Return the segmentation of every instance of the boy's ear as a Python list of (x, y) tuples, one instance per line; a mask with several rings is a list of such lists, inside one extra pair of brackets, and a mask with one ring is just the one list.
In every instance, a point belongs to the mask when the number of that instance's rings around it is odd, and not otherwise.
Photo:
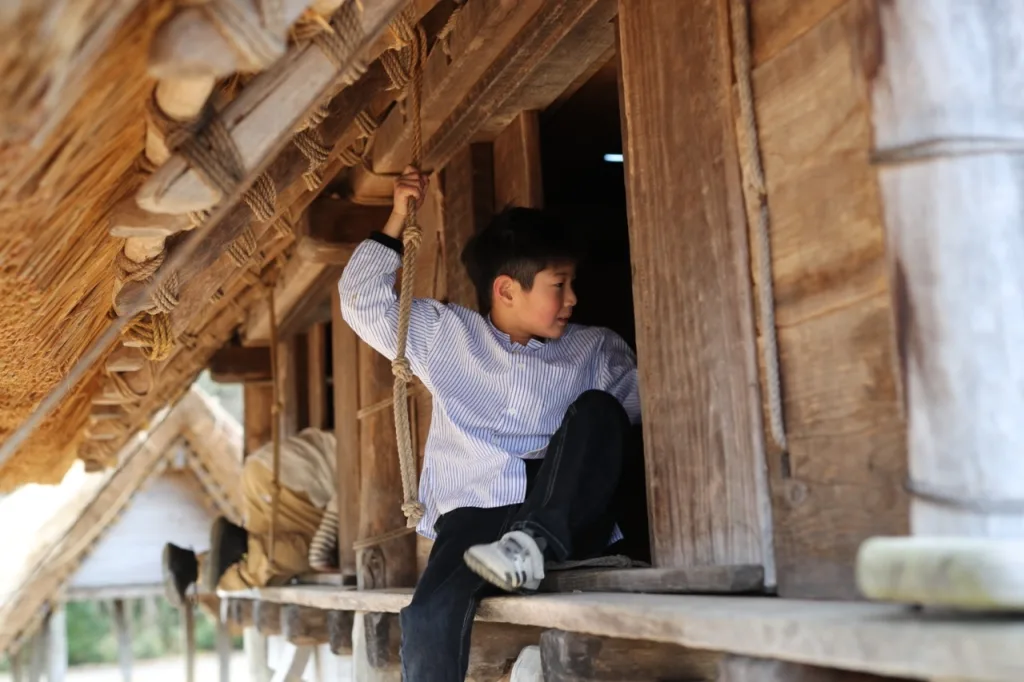
[(496, 303), (503, 303), (509, 306), (513, 301), (515, 291), (514, 290), (517, 283), (513, 278), (507, 275), (500, 275), (493, 281), (492, 300)]

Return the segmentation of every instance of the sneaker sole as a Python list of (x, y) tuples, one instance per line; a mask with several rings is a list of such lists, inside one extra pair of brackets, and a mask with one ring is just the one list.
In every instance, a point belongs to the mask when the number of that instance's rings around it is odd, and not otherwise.
[(468, 549), (464, 554), (464, 560), (469, 569), (491, 584), (509, 593), (526, 595), (535, 593), (538, 590), (525, 587), (513, 587), (505, 574), (500, 574), (496, 572), (489, 566), (475, 557)]

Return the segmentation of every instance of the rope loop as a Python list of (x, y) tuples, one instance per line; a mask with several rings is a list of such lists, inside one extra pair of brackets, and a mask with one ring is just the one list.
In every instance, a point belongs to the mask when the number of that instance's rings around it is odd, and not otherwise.
[(270, 66), (286, 52), (285, 36), (286, 30), (283, 19), (282, 0), (259, 0), (255, 3), (258, 9), (259, 18), (252, 16), (251, 5), (247, 0), (212, 0), (200, 6), (213, 25), (224, 37), (240, 60), (240, 71), (260, 72)]
[(412, 381), (414, 377), (409, 360), (404, 357), (400, 358), (396, 358), (392, 363), (392, 371), (394, 376), (398, 379), (406, 383), (408, 383)]

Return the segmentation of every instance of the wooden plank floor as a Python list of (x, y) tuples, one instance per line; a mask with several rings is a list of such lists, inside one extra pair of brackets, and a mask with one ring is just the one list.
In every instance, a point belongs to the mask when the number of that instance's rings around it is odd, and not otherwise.
[[(696, 648), (887, 675), (923, 679), (963, 679), (978, 682), (1018, 682), (1024, 679), (1024, 617), (957, 617), (918, 613), (899, 606), (852, 602), (805, 601), (757, 597), (681, 596), (598, 593), (491, 598), (484, 601), (477, 616), (480, 620), (553, 628), (610, 637), (665, 642)], [(386, 612), (398, 612), (411, 599), (411, 590), (360, 591), (320, 586), (294, 586), (221, 594), (225, 596), (299, 604), (323, 609)]]

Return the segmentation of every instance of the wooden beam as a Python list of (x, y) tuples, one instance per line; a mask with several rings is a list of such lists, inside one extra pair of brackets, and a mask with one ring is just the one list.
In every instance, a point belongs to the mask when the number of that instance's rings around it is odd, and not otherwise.
[[(64, 682), (67, 675), (68, 665), (68, 639), (66, 613), (64, 604), (58, 604), (47, 618), (47, 635), (46, 639), (48, 659), (48, 671), (47, 678), (48, 682)], [(131, 682), (126, 677), (125, 682)]]
[(716, 667), (720, 654), (713, 652), (687, 649), (678, 646), (631, 640), (619, 640), (557, 630), (547, 630), (540, 637), (540, 653), (544, 682), (616, 682), (620, 680), (642, 681), (647, 680), (714, 680)]
[[(406, 527), (406, 520), (397, 501), (402, 500), (402, 492), (393, 413), (390, 409), (376, 411), (359, 420), (360, 442), (358, 540), (369, 539)], [(356, 551), (357, 580), (360, 590), (413, 585), (417, 580), (414, 534), (408, 534)], [(361, 340), (358, 345), (358, 382), (360, 406), (365, 408), (391, 398), (393, 379), (389, 360)]]
[(1023, 174), (1013, 142), (1024, 130), (1019, 119), (1005, 113), (1021, 105), (1020, 83), (1024, 60), (1016, 48), (1024, 37), (1024, 6), (1014, 3), (998, 11), (994, 6), (942, 0), (919, 6), (902, 0), (879, 7), (881, 41), (872, 90), (875, 142), (892, 274), (894, 316), (908, 427), (911, 538), (891, 539), (871, 553), (872, 565), (858, 565), (858, 578), (871, 597), (967, 609), (1024, 609), (1024, 587), (1018, 560), (1024, 553), (1024, 424), (1024, 320), (1019, 303), (1024, 293), (1024, 274), (1017, 264), (1024, 254), (1020, 206), (1024, 203)]
[[(299, 236), (299, 252), (287, 263), (274, 289), (275, 306), (279, 328), (284, 331), (302, 331), (290, 324), (296, 310), (302, 304), (321, 299), (327, 295), (327, 286), (334, 287), (344, 265), (358, 243), (383, 226), (390, 212), (389, 208), (360, 206), (349, 202), (332, 199), (328, 196), (314, 201), (309, 207), (305, 233)], [(261, 305), (250, 315), (243, 332), (245, 345), (257, 345), (269, 343), (270, 330), (268, 305)]]
[(328, 612), (313, 608), (294, 605), (284, 606), (281, 612), (281, 620), (282, 634), (288, 642), (297, 646), (317, 646), (329, 641), (327, 617)]
[(335, 611), (327, 611), (327, 620), (330, 650), (335, 656), (352, 656), (353, 640), (354, 612), (348, 611)]
[(445, 250), (444, 256), (448, 301), (470, 309), (478, 310), (477, 292), (461, 260), (462, 252), (471, 237), (486, 226), (494, 212), (494, 171), (493, 148), (491, 144), (479, 143), (464, 146), (445, 167), (443, 176), (445, 207), (444, 242)]
[(360, 424), (357, 415), (359, 408), (359, 342), (353, 330), (342, 318), (339, 294), (337, 287), (332, 290), (332, 325), (332, 360), (334, 403), (334, 421), (337, 446), (336, 461), (337, 478), (339, 569), (343, 575), (354, 576), (356, 572), (356, 559), (353, 544), (358, 539), (359, 527), (361, 472)]
[[(769, 499), (766, 481), (744, 210), (731, 105), (731, 76), (727, 2), (716, 0), (680, 3), (669, 0), (619, 0), (619, 27), (627, 196), (649, 504), (654, 563), (659, 567), (763, 565), (767, 585), (775, 584)], [(676, 178), (668, 189), (649, 180), (654, 176)], [(692, 55), (679, 54), (680, 45)]]
[(273, 387), (268, 383), (246, 383), (243, 389), (243, 401), (244, 439), (245, 455), (247, 456), (269, 441), (271, 437), (271, 421), (273, 413)]
[(585, 70), (614, 44), (614, 34), (610, 22), (616, 11), (615, 0), (559, 0), (545, 3), (544, 11), (536, 13), (477, 81), (425, 145), (425, 168), (442, 168), (468, 140), (488, 139), (500, 131), (522, 111), (530, 109), (542, 110), (559, 96)]
[(237, 628), (242, 629), (253, 626), (253, 609), (254, 605), (252, 600), (244, 599), (229, 599), (227, 602), (227, 621)]
[(580, 569), (564, 571), (549, 571), (541, 589), (552, 592), (614, 592), (700, 594), (746, 593), (764, 591), (764, 576), (762, 566), (700, 566), (684, 568), (650, 569)]
[(223, 346), (211, 356), (209, 368), (211, 379), (217, 383), (266, 382), (271, 380), (271, 360), (269, 348), (265, 346), (257, 347)]
[(473, 626), (470, 645), (468, 669), (466, 679), (476, 682), (497, 682), (505, 679), (504, 675), (509, 671), (524, 648), (535, 645), (539, 640), (543, 630), (539, 628), (495, 623), (477, 623)]
[(113, 617), (118, 646), (118, 659), (122, 678), (124, 682), (131, 682), (133, 658), (132, 653), (130, 615), (127, 611), (125, 601), (121, 599), (114, 599), (112, 603)]
[(497, 211), (509, 206), (543, 208), (543, 187), (541, 165), (540, 125), (538, 111), (523, 111), (495, 139), (493, 145), (495, 190), (494, 194)]
[[(692, 649), (710, 650), (911, 679), (985, 680), (989, 682), (1017, 682), (1024, 678), (1024, 664), (1018, 646), (1024, 634), (1024, 624), (1018, 619), (997, 616), (945, 617), (912, 612), (899, 605), (732, 596), (693, 596), (625, 594), (541, 594), (525, 599), (513, 596), (484, 599), (477, 612), (477, 621), (527, 625), (609, 637), (675, 644)], [(287, 603), (297, 603), (324, 609), (398, 612), (411, 602), (412, 589), (359, 590), (301, 586), (258, 589), (244, 594)]]
[(272, 602), (261, 600), (254, 601), (253, 618), (256, 629), (261, 635), (268, 636), (281, 634), (281, 605)]
[[(204, 244), (177, 272), (182, 283), (178, 305), (171, 315), (175, 337), (187, 330), (197, 313), (209, 304), (210, 296), (238, 275), (239, 269), (232, 260), (224, 255), (227, 248), (249, 225), (258, 240), (272, 227), (273, 220), (265, 223), (253, 222), (251, 210), (243, 204), (235, 207), (209, 235), (200, 235)], [(357, 114), (365, 109), (388, 82), (387, 75), (379, 64), (374, 64), (359, 82), (343, 90), (329, 105), (330, 116), (317, 128), (326, 146), (339, 150), (355, 141), (358, 131), (353, 125)], [(302, 174), (308, 169), (308, 161), (294, 145), (288, 145), (281, 150), (267, 171), (278, 190), (277, 219), (293, 204), (311, 200), (314, 194), (308, 192)], [(146, 287), (144, 283), (128, 282), (117, 295), (114, 308), (120, 313), (130, 310)], [(196, 239), (195, 233), (185, 239)]]
[[(520, 34), (534, 24), (544, 4), (541, 0), (522, 0), (518, 2), (503, 0), (481, 0), (464, 7), (450, 36), (448, 54), (437, 43), (431, 52), (424, 68), (423, 98), (421, 108), (421, 121), (424, 141), (433, 135), (489, 67)], [(378, 130), (373, 149), (373, 169), (379, 173), (400, 173), (411, 157), (411, 126), (401, 110), (395, 109)], [(466, 136), (463, 143), (471, 138)]]
[(307, 362), (308, 378), (307, 383), (309, 411), (309, 425), (314, 428), (325, 429), (327, 425), (327, 392), (328, 388), (326, 372), (327, 354), (327, 324), (319, 323), (309, 327), (307, 331)]
[(773, 660), (734, 656), (725, 656), (719, 661), (718, 682), (893, 682), (898, 678), (877, 676), (863, 673), (809, 666)]

